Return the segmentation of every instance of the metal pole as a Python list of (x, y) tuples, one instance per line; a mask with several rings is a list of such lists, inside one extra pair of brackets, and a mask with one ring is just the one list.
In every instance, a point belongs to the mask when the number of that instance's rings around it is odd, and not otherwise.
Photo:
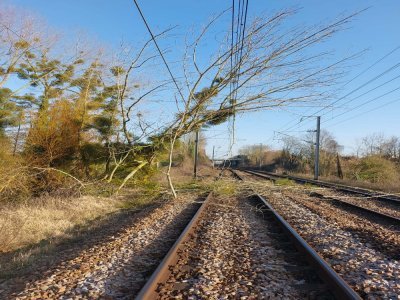
[(260, 153), (259, 164), (259, 168), (261, 171), (262, 161), (262, 143), (260, 143)]
[(197, 172), (198, 156), (198, 149), (199, 135), (199, 131), (196, 131), (195, 141), (194, 158), (194, 177), (196, 180), (197, 176)]
[(213, 170), (215, 166), (214, 160), (215, 148), (215, 146), (213, 146), (212, 157), (212, 166)]
[(318, 180), (319, 172), (319, 157), (320, 139), (320, 121), (321, 117), (319, 116), (317, 116), (317, 127), (316, 132), (315, 157), (315, 162), (314, 179), (317, 180)]

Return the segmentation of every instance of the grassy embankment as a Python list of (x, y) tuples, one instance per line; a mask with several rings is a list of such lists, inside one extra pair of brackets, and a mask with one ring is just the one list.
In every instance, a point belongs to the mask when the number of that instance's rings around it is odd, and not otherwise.
[[(60, 251), (71, 248), (77, 243), (86, 243), (88, 238), (93, 239), (93, 235), (98, 235), (98, 239), (106, 239), (108, 235), (114, 235), (118, 230), (123, 228), (123, 223), (129, 224), (129, 219), (141, 210), (160, 205), (164, 202), (172, 200), (172, 197), (168, 190), (163, 170), (161, 168), (148, 183), (133, 187), (129, 186), (117, 195), (100, 196), (96, 195), (95, 188), (91, 188), (89, 194), (79, 197), (62, 197), (46, 196), (14, 202), (0, 202), (0, 268), (1, 278), (9, 278), (33, 272), (38, 260), (48, 257), (49, 259)], [(199, 171), (200, 179), (193, 182), (191, 164), (189, 163), (172, 169), (178, 194), (194, 193), (199, 195), (209, 190), (218, 189), (213, 180), (218, 173), (205, 165), (201, 166)], [(104, 231), (111, 231), (106, 235)]]

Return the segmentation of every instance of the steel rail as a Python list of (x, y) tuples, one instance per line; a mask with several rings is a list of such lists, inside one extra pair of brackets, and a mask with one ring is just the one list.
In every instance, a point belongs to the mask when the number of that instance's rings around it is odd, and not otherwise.
[(329, 286), (332, 293), (337, 299), (345, 300), (350, 299), (362, 299), (328, 264), (290, 225), (271, 205), (267, 200), (257, 193), (255, 196), (266, 206), (273, 216), (278, 222), (282, 228), (291, 239), (299, 252), (303, 253), (310, 265), (314, 266), (318, 274), (325, 282)]
[[(362, 299), (329, 265), (291, 226), (272, 206), (265, 198), (258, 194), (254, 195), (267, 207), (269, 212), (270, 212), (293, 242), (298, 251), (304, 254), (307, 260), (316, 270), (318, 274), (326, 283), (329, 286), (332, 293), (337, 299)], [(236, 175), (241, 180), (245, 180), (241, 176), (231, 169), (232, 173)]]
[(184, 249), (184, 243), (191, 238), (194, 234), (198, 224), (207, 206), (212, 198), (212, 192), (210, 192), (199, 208), (194, 216), (185, 228), (179, 237), (174, 244), (170, 249), (166, 255), (157, 268), (135, 298), (137, 300), (142, 300), (157, 299), (159, 296), (158, 291), (157, 291), (161, 284), (166, 282), (171, 274), (170, 267), (176, 264), (179, 259), (178, 253)]
[(229, 169), (229, 170), (233, 175), (235, 178), (241, 181), (242, 181), (244, 180), (242, 176), (241, 176), (236, 172), (232, 169)]
[(252, 175), (266, 179), (267, 179), (273, 182), (276, 182), (277, 178), (275, 178), (272, 176), (266, 174), (260, 173), (254, 171), (248, 170), (241, 170)]
[(279, 178), (287, 178), (303, 184), (309, 183), (318, 186), (330, 188), (347, 193), (357, 194), (373, 198), (380, 200), (389, 201), (400, 205), (400, 196), (394, 195), (388, 195), (383, 193), (361, 188), (344, 185), (317, 180), (303, 178), (295, 176), (289, 175), (285, 175), (262, 171), (246, 170), (244, 169), (240, 171), (250, 172), (254, 175), (259, 176), (263, 175)]
[[(400, 218), (395, 217), (391, 215), (383, 213), (367, 208), (348, 202), (344, 200), (333, 197), (326, 197), (322, 195), (321, 196), (325, 199), (326, 199), (334, 201), (339, 204), (344, 206), (345, 207), (353, 208), (360, 211), (366, 212), (379, 218), (394, 224), (396, 225), (400, 225)], [(280, 176), (291, 179), (289, 178), (291, 177), (284, 175), (275, 175), (260, 173), (248, 170), (242, 170), (245, 172), (265, 179), (272, 180), (274, 180), (270, 178), (273, 176)]]
[(347, 201), (331, 197), (324, 197), (324, 199), (328, 199), (336, 202), (340, 204), (341, 205), (356, 209), (357, 210), (369, 213), (370, 214), (378, 217), (384, 220), (394, 224), (396, 225), (400, 225), (400, 218), (394, 217), (394, 216), (383, 213), (367, 208), (348, 202)]

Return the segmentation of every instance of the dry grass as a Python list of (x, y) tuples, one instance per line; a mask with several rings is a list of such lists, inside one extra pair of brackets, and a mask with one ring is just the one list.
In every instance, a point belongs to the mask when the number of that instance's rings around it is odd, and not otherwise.
[[(103, 232), (105, 237), (109, 235), (109, 231), (118, 228), (130, 220), (132, 216), (146, 207), (150, 208), (172, 198), (164, 178), (159, 172), (153, 179), (151, 184), (144, 184), (131, 188), (125, 188), (118, 196), (102, 197), (91, 196), (73, 197), (52, 197), (30, 198), (12, 202), (0, 201), (0, 278), (17, 278), (26, 274), (30, 274), (39, 266), (55, 259), (62, 251), (82, 245), (82, 247), (93, 242), (92, 237), (96, 240), (102, 240)], [(200, 194), (207, 190), (217, 189), (222, 193), (231, 192), (232, 188), (216, 188), (212, 181), (219, 172), (206, 166), (201, 166), (199, 172), (202, 180), (194, 181), (192, 175), (192, 168), (189, 163), (184, 166), (173, 168), (175, 182), (179, 194), (184, 193), (187, 189), (189, 193)], [(95, 190), (102, 191), (102, 186), (96, 186)], [(100, 191), (99, 195), (107, 194)], [(210, 171), (214, 171), (210, 176)]]
[[(189, 184), (193, 181), (193, 176), (194, 168), (193, 161), (189, 159), (185, 159), (180, 166), (171, 168), (171, 175), (174, 186), (179, 189), (179, 186)], [(207, 181), (211, 181), (215, 179), (219, 174), (220, 170), (211, 168), (211, 164), (205, 163), (199, 163), (197, 173), (199, 179)], [(161, 167), (157, 173), (153, 176), (152, 180), (158, 183), (168, 189), (168, 186), (165, 173), (166, 173), (168, 167)]]
[(74, 226), (81, 225), (100, 216), (116, 211), (122, 208), (127, 204), (122, 199), (108, 198), (100, 198), (86, 196), (79, 198), (60, 199), (54, 198), (47, 198), (37, 199), (33, 202), (21, 203), (10, 205), (3, 205), (0, 209), (0, 252), (7, 252), (38, 243), (43, 240), (51, 238), (68, 238), (68, 233)]
[[(131, 189), (126, 189), (117, 197), (102, 197), (86, 196), (73, 198), (57, 197), (52, 197), (32, 198), (25, 201), (7, 202), (0, 202), (0, 253), (15, 251), (19, 249), (36, 245), (45, 240), (55, 239), (58, 240), (66, 240), (71, 237), (74, 228), (78, 226), (84, 227), (89, 221), (99, 218), (111, 213), (124, 209), (130, 209), (144, 206), (155, 199), (161, 193), (168, 197), (168, 191), (164, 176), (160, 176), (161, 171), (155, 178), (155, 186)], [(201, 184), (197, 187), (198, 182), (194, 182), (192, 176), (192, 166), (188, 163), (183, 166), (176, 168), (172, 170), (175, 182), (178, 189), (187, 189), (194, 190), (191, 185), (195, 184), (195, 190), (213, 189), (206, 184)], [(200, 166), (200, 175), (211, 172), (209, 167)], [(208, 176), (205, 181), (212, 181), (213, 176)]]

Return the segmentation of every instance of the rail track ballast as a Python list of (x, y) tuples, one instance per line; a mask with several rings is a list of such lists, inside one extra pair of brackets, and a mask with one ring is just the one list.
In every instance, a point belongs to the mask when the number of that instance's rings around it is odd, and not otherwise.
[[(276, 284), (275, 278), (258, 277), (253, 274), (249, 274), (249, 270), (257, 270), (262, 273), (264, 269), (277, 266), (280, 271), (276, 273), (268, 271), (268, 276), (281, 276), (282, 270), (289, 273), (282, 278), (295, 278), (287, 281), (280, 281), (282, 289), (291, 288), (299, 298), (352, 299), (360, 299), (359, 295), (329, 266), (272, 207), (264, 197), (255, 194), (239, 200), (221, 198), (210, 193), (199, 209), (163, 260), (140, 291), (135, 299), (163, 299), (184, 298), (203, 299), (217, 295), (230, 299), (243, 295), (259, 295), (264, 290), (272, 290)], [(225, 249), (216, 253), (225, 253), (226, 257), (222, 257), (217, 268), (215, 268), (215, 256), (203, 256), (217, 246), (222, 245)], [(253, 244), (251, 232), (255, 233), (264, 251), (253, 247), (249, 253), (244, 250), (249, 242)], [(222, 280), (206, 281), (208, 275), (214, 272), (220, 274)], [(246, 237), (244, 226), (254, 226), (255, 221), (258, 228), (249, 228), (250, 237)], [(250, 218), (248, 224), (240, 224), (245, 218)], [(225, 272), (225, 266), (229, 266), (232, 261), (231, 270)], [(241, 241), (236, 238), (243, 237), (249, 241)], [(255, 266), (247, 261), (256, 261)], [(230, 236), (232, 232), (239, 235)], [(263, 253), (257, 258), (257, 253)], [(227, 223), (231, 224), (224, 229)], [(259, 235), (262, 230), (264, 235)], [(293, 282), (298, 282), (292, 286)]]

